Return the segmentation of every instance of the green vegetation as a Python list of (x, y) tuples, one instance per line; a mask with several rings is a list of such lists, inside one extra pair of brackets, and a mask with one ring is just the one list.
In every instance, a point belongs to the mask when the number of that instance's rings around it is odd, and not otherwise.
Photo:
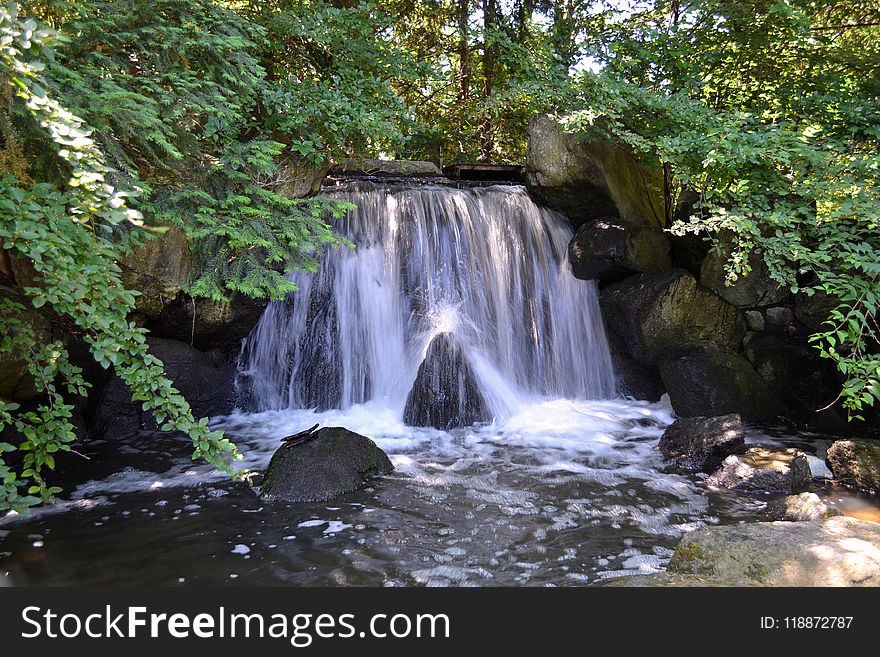
[(877, 318), (880, 276), (880, 11), (875, 2), (804, 0), (664, 0), (609, 3), (587, 0), (269, 0), (34, 0), (0, 8), (0, 275), (0, 358), (24, 360), (39, 393), (34, 405), (0, 401), (1, 507), (24, 508), (58, 492), (45, 478), (57, 451), (68, 451), (75, 438), (72, 400), (89, 392), (81, 371), (72, 364), (63, 339), (40, 345), (29, 317), (36, 312), (84, 340), (101, 366), (112, 366), (164, 428), (186, 432), (195, 443), (194, 455), (230, 471), (236, 449), (193, 414), (146, 349), (145, 333), (128, 318), (136, 297), (122, 286), (119, 263), (127, 251), (177, 225), (189, 237), (196, 265), (187, 293), (220, 301), (232, 292), (277, 300), (295, 289), (284, 275), (294, 268), (313, 270), (323, 247), (343, 244), (329, 224), (347, 208), (326, 198), (291, 199), (292, 181), (341, 157), (363, 155), (434, 159), (443, 164), (474, 159), (522, 162), (528, 120), (539, 111), (556, 114), (571, 131), (625, 145), (656, 161), (664, 172), (668, 227), (676, 233), (702, 233), (732, 241), (729, 279), (748, 274), (750, 252), (762, 256), (773, 278), (799, 295), (829, 297), (836, 307), (813, 341), (847, 379), (840, 398), (853, 417), (880, 399), (880, 355)]

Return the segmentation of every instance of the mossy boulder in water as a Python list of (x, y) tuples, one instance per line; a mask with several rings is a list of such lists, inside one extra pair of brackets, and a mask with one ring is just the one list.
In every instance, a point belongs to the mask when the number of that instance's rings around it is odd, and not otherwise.
[(436, 336), (429, 345), (425, 358), (420, 366), (414, 383), (408, 395), (404, 413), (404, 422), (411, 426), (433, 427), (444, 430), (470, 425), (491, 419), (486, 402), (478, 387), (476, 378), (464, 353), (453, 334), (443, 333)]
[(357, 490), (369, 479), (390, 473), (394, 468), (387, 455), (370, 439), (341, 427), (325, 427), (316, 431), (303, 440), (284, 442), (275, 452), (266, 471), (261, 490), (261, 498), (291, 502), (309, 502), (326, 501)]
[(826, 460), (836, 480), (843, 485), (865, 492), (880, 493), (880, 441), (870, 440), (844, 440), (835, 442), (827, 451)]

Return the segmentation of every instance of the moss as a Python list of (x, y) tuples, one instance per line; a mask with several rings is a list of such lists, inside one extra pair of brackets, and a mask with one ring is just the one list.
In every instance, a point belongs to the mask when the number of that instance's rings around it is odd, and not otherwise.
[(669, 563), (668, 569), (674, 572), (692, 574), (700, 574), (706, 575), (714, 573), (714, 557), (706, 552), (703, 548), (693, 542), (683, 541), (676, 549)]

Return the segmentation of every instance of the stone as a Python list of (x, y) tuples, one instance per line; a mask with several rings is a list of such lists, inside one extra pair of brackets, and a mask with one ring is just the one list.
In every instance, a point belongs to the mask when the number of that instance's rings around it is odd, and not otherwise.
[(524, 174), (529, 192), (543, 203), (568, 215), (575, 225), (604, 216), (618, 216), (637, 225), (662, 227), (666, 224), (662, 170), (651, 163), (639, 160), (630, 150), (598, 139), (591, 140), (564, 133), (560, 125), (545, 115), (533, 117), (528, 126), (528, 142)]
[[(36, 398), (38, 394), (35, 382), (29, 371), (26, 360), (13, 353), (1, 353), (0, 358), (0, 399), (19, 402), (32, 400)], [(55, 339), (55, 331), (47, 318), (35, 311), (27, 309), (16, 318), (30, 326), (36, 345), (44, 345)]]
[(812, 481), (812, 475), (807, 456), (801, 451), (791, 448), (751, 447), (742, 455), (733, 454), (724, 459), (720, 469), (706, 479), (706, 484), (712, 489), (728, 489), (751, 494), (765, 494), (796, 493), (808, 487)]
[(370, 479), (391, 473), (394, 468), (387, 455), (370, 439), (341, 427), (324, 427), (314, 432), (303, 442), (285, 442), (274, 453), (262, 481), (261, 496), (265, 500), (297, 503), (327, 501), (359, 489)]
[(795, 297), (794, 314), (799, 322), (806, 326), (811, 331), (815, 331), (821, 328), (822, 324), (828, 319), (832, 310), (837, 307), (838, 302), (833, 296), (820, 292), (809, 295), (803, 292), (799, 292)]
[(757, 421), (772, 418), (784, 412), (785, 408), (748, 361), (740, 355), (709, 342), (698, 342), (680, 348), (675, 355), (662, 361), (659, 368), (661, 378), (673, 404), (676, 414), (681, 417), (709, 416), (739, 413), (746, 421)]
[(880, 441), (874, 440), (840, 440), (834, 442), (826, 453), (826, 462), (835, 478), (842, 485), (864, 492), (880, 494)]
[(765, 313), (768, 323), (774, 326), (783, 327), (791, 324), (794, 320), (793, 312), (788, 307), (773, 307), (766, 309)]
[(280, 194), (293, 198), (301, 198), (311, 196), (320, 192), (324, 179), (330, 168), (329, 162), (316, 167), (298, 159), (292, 159), (280, 163), (276, 170), (275, 190)]
[(712, 292), (698, 285), (695, 278), (684, 270), (673, 269), (659, 272), (639, 274), (606, 287), (599, 297), (610, 340), (617, 350), (627, 353), (637, 362), (648, 365), (656, 365), (682, 345), (703, 340), (711, 341), (732, 350), (740, 349), (746, 326), (739, 311)]
[(436, 163), (425, 161), (395, 160), (388, 160), (357, 158), (350, 158), (340, 163), (332, 165), (329, 172), (334, 173), (370, 175), (413, 176), (439, 177), (444, 174)]
[[(167, 375), (189, 403), (196, 418), (225, 415), (233, 411), (235, 399), (234, 383), (235, 366), (221, 362), (183, 342), (151, 337), (148, 341), (150, 353), (162, 361)], [(118, 376), (111, 374), (106, 382), (96, 390), (96, 405), (89, 418), (89, 431), (94, 437), (115, 438), (157, 428), (151, 413), (143, 410), (140, 402), (132, 401), (130, 390)]]
[(745, 313), (744, 316), (748, 330), (759, 332), (764, 330), (765, 326), (765, 320), (763, 315), (760, 311), (750, 310)]
[(718, 417), (702, 417), (680, 418), (667, 428), (661, 437), (658, 446), (665, 459), (674, 461), (678, 465), (689, 470), (709, 473), (719, 467), (726, 457), (744, 449), (744, 435), (740, 416), (735, 413)]
[(669, 572), (705, 577), (719, 583), (743, 586), (880, 586), (880, 524), (842, 516), (819, 521), (754, 523), (701, 528), (683, 538), (668, 565)]
[(767, 506), (766, 513), (772, 520), (801, 522), (819, 520), (841, 515), (841, 511), (824, 503), (816, 493), (804, 492), (796, 495), (790, 495), (784, 498), (770, 501)]
[(751, 270), (747, 275), (739, 275), (733, 285), (727, 285), (725, 267), (730, 256), (732, 246), (730, 240), (722, 240), (711, 249), (702, 263), (700, 273), (700, 284), (714, 291), (730, 303), (740, 308), (764, 306), (780, 302), (785, 296), (786, 290), (770, 278), (769, 271), (760, 254), (752, 250), (748, 260)]
[(492, 419), (471, 367), (455, 336), (449, 333), (441, 333), (433, 338), (428, 347), (424, 361), (420, 365), (415, 381), (408, 395), (404, 412), (404, 423), (410, 426), (430, 426), (443, 430), (466, 426)]
[(635, 399), (656, 402), (666, 393), (657, 368), (641, 365), (633, 360), (629, 355), (618, 352), (611, 352), (611, 359), (616, 379), (617, 391), (621, 395), (631, 397)]
[(182, 230), (176, 227), (170, 227), (165, 233), (149, 239), (142, 245), (123, 255), (119, 263), (122, 271), (122, 280), (126, 288), (140, 292), (135, 301), (135, 308), (149, 320), (158, 317), (167, 303), (176, 299), (188, 283), (192, 274), (193, 264), (187, 237)]
[(620, 219), (606, 218), (586, 223), (579, 228), (569, 244), (568, 255), (574, 276), (583, 280), (598, 280), (605, 283), (618, 281), (635, 273), (657, 271), (671, 267), (669, 240), (663, 231), (636, 225)]
[(751, 332), (746, 334), (743, 343), (745, 356), (776, 397), (798, 418), (812, 421), (816, 419), (816, 410), (826, 406), (835, 399), (840, 389), (841, 381), (833, 363), (824, 358), (803, 338), (764, 332), (760, 333)]

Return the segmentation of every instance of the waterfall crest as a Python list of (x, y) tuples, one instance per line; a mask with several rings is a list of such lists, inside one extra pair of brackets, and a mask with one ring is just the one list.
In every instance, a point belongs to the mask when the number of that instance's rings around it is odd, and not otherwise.
[(565, 254), (572, 232), (564, 216), (536, 206), (522, 187), (503, 186), (460, 190), (438, 186), (386, 187), (360, 182), (332, 194), (357, 205), (335, 227), (357, 247), (331, 249), (322, 257), (319, 272), (291, 274), (300, 291), (284, 301), (270, 304), (243, 346), (239, 361), (239, 389), (244, 408), (257, 411), (298, 408), (343, 409), (368, 401), (380, 404), (401, 414), (431, 339), (442, 332), (456, 335), (493, 417), (505, 418), (524, 401), (539, 398), (601, 399), (615, 396), (614, 377), (594, 284), (574, 279)]

